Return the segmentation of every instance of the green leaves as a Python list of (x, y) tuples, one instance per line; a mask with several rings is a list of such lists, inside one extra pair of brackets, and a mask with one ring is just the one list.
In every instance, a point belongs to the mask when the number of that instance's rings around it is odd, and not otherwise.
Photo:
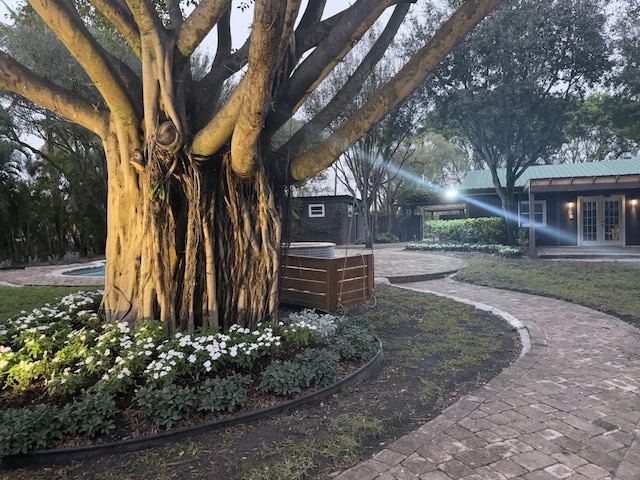
[(138, 405), (145, 414), (156, 424), (169, 429), (177, 422), (190, 416), (193, 411), (195, 400), (193, 390), (189, 387), (182, 387), (174, 384), (170, 384), (160, 389), (145, 387), (141, 388), (136, 392), (135, 397)]
[(426, 238), (430, 238), (439, 243), (461, 243), (496, 244), (504, 244), (506, 240), (506, 231), (504, 219), (501, 217), (490, 217), (486, 218), (476, 218), (449, 220), (437, 220), (425, 222), (424, 232)]
[(29, 450), (46, 447), (52, 440), (61, 438), (63, 434), (84, 435), (91, 437), (106, 433), (115, 427), (113, 418), (118, 411), (114, 399), (109, 395), (98, 391), (86, 392), (75, 401), (61, 408), (54, 405), (42, 404), (37, 405), (33, 408), (11, 408), (3, 410), (0, 414), (0, 457), (28, 452)]
[(271, 364), (264, 370), (260, 387), (264, 392), (273, 393), (279, 396), (288, 396), (300, 392), (304, 389), (317, 385), (326, 385), (335, 381), (338, 375), (340, 357), (336, 352), (326, 349), (310, 348), (299, 354), (291, 361), (277, 361)]
[(252, 382), (251, 376), (246, 375), (234, 374), (223, 378), (217, 378), (207, 379), (198, 389), (198, 400), (199, 404), (197, 410), (214, 417), (217, 417), (224, 413), (229, 413), (242, 406), (246, 401), (248, 389)]

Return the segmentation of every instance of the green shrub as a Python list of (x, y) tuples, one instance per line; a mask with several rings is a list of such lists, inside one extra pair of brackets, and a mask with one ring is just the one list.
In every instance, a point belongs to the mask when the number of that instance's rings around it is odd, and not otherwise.
[(485, 218), (478, 218), (447, 220), (437, 220), (425, 222), (424, 234), (426, 238), (430, 238), (440, 244), (445, 243), (462, 244), (467, 243), (476, 244), (502, 244), (506, 243), (506, 226), (503, 218), (499, 217), (489, 217)]
[(291, 361), (275, 361), (263, 370), (262, 379), (260, 384), (260, 388), (263, 392), (270, 393), (280, 396), (287, 396), (301, 392), (304, 384), (303, 380), (307, 374)]
[(260, 389), (267, 393), (273, 393), (279, 396), (286, 396), (300, 392), (304, 389), (316, 385), (328, 385), (337, 379), (340, 366), (338, 355), (330, 350), (326, 349), (316, 349), (310, 348), (299, 354), (291, 361), (275, 361), (264, 370)]
[(90, 437), (94, 437), (100, 434), (104, 434), (115, 428), (114, 418), (119, 410), (113, 397), (107, 392), (95, 389), (96, 390), (83, 391), (81, 395), (70, 404), (65, 405), (60, 413), (64, 416), (65, 430), (72, 435), (86, 435)]
[(477, 244), (502, 244), (507, 243), (506, 225), (504, 219), (500, 217), (490, 217), (486, 218), (473, 218), (465, 220), (469, 223), (470, 236), (475, 239)]
[(399, 242), (399, 237), (389, 232), (382, 232), (377, 235), (375, 239), (376, 243), (395, 243)]
[(294, 363), (301, 366), (308, 366), (309, 373), (308, 384), (325, 386), (337, 381), (340, 368), (340, 357), (334, 351), (324, 348), (309, 348), (295, 356)]
[(211, 378), (206, 380), (198, 389), (199, 395), (198, 394), (199, 402), (198, 410), (210, 416), (217, 417), (224, 413), (231, 412), (245, 404), (248, 388), (251, 384), (251, 377), (247, 375), (234, 374), (227, 377), (221, 378)]
[(44, 447), (53, 439), (62, 438), (63, 416), (59, 414), (57, 407), (43, 404), (39, 404), (32, 409), (24, 408), (16, 409), (12, 408), (3, 410), (0, 414), (0, 457), (24, 453), (34, 448)]
[(371, 330), (368, 326), (359, 324), (353, 321), (347, 321), (340, 324), (330, 347), (341, 359), (348, 360), (354, 359), (356, 360), (365, 359), (373, 355), (377, 349), (377, 342)]
[(316, 332), (304, 326), (298, 325), (292, 325), (287, 328), (284, 328), (281, 332), (282, 341), (286, 348), (290, 348), (295, 350), (303, 348), (309, 345), (314, 340), (317, 335)]
[(188, 387), (183, 387), (173, 384), (169, 384), (160, 389), (156, 389), (147, 387), (140, 388), (135, 395), (138, 405), (146, 416), (150, 418), (155, 424), (170, 429), (173, 425), (179, 421), (189, 417), (193, 411), (195, 401), (193, 390)]

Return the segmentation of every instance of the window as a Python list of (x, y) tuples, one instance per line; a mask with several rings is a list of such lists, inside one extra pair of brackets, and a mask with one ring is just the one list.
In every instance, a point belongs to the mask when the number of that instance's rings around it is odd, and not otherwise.
[[(534, 201), (534, 218), (535, 226), (546, 226), (546, 200), (539, 201)], [(524, 227), (529, 226), (530, 213), (530, 205), (528, 201), (519, 203), (519, 225)]]
[(308, 209), (308, 214), (309, 218), (312, 218), (325, 217), (325, 205), (323, 204), (309, 204)]
[(353, 215), (353, 206), (354, 205), (351, 204), (347, 205), (347, 211), (348, 217), (352, 217)]

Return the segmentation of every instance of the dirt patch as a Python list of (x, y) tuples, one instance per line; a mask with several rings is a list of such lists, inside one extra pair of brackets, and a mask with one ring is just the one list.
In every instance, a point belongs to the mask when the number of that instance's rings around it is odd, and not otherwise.
[(520, 353), (518, 333), (500, 318), (447, 299), (387, 286), (378, 286), (376, 307), (361, 306), (352, 308), (345, 314), (365, 317), (374, 324), (383, 345), (385, 357), (380, 375), (374, 380), (359, 384), (331, 397), (322, 403), (254, 423), (199, 435), (187, 440), (144, 451), (33, 471), (14, 471), (0, 477), (20, 479), (30, 478), (157, 479), (169, 478), (262, 479), (329, 478), (365, 459), (437, 415), (461, 396), (476, 389), (507, 367)]

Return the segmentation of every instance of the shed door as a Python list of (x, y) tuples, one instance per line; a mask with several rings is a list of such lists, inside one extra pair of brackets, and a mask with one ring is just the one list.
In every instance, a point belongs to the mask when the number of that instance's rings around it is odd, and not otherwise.
[(591, 245), (624, 245), (624, 217), (623, 212), (624, 200), (624, 196), (612, 196), (608, 197), (600, 196), (590, 196), (588, 197), (578, 197), (579, 216), (578, 235), (578, 244), (586, 246)]

